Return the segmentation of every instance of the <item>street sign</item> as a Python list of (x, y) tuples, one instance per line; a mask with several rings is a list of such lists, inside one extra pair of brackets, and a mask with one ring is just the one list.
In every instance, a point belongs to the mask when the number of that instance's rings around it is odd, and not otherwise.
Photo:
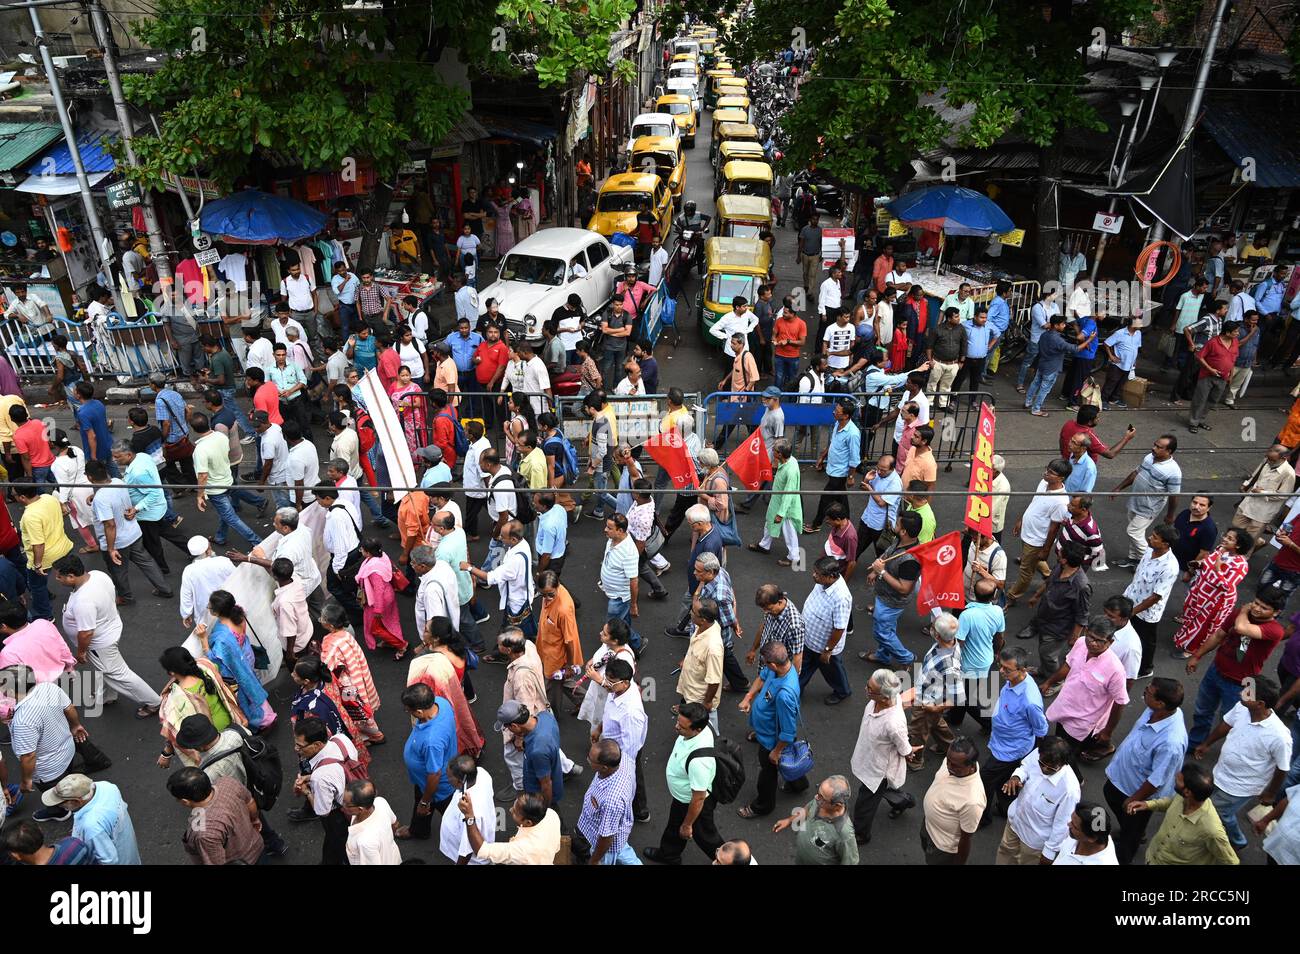
[(1100, 212), (1095, 214), (1093, 225), (1093, 230), (1109, 234), (1118, 234), (1121, 230), (1123, 222), (1123, 216), (1104, 212)]
[(199, 233), (193, 237), (193, 243), (196, 249), (201, 252), (205, 252), (211, 249), (212, 245), (212, 241), (210, 237), (205, 234)]
[(110, 209), (118, 209), (131, 207), (141, 203), (141, 194), (137, 184), (130, 181), (122, 181), (108, 185), (105, 190), (108, 205)]
[(995, 236), (1002, 245), (1019, 248), (1023, 245), (1025, 234), (1024, 229), (1015, 229), (1008, 232), (999, 234)]
[(219, 250), (212, 248), (209, 248), (198, 251), (194, 257), (198, 265), (205, 267), (215, 265), (220, 261), (221, 257)]

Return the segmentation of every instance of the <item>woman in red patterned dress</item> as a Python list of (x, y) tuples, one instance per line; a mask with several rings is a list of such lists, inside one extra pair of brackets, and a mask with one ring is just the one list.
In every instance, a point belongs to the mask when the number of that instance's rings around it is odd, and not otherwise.
[(1185, 599), (1181, 625), (1174, 637), (1176, 658), (1189, 658), (1203, 641), (1226, 623), (1237, 601), (1237, 588), (1249, 570), (1248, 556), (1254, 544), (1252, 536), (1241, 528), (1232, 527), (1224, 532), (1218, 547), (1201, 562)]

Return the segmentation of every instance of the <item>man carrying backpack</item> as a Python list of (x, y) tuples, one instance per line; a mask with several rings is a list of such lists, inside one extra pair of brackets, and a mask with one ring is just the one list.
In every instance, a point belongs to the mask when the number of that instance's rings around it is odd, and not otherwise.
[[(300, 762), (300, 769), (293, 786), (293, 792), (309, 800), (312, 812), (320, 821), (324, 834), (320, 865), (347, 865), (346, 846), (349, 820), (342, 810), (343, 795), (347, 782), (366, 777), (365, 770), (358, 761), (358, 752), (351, 740), (342, 733), (331, 736), (323, 722), (315, 718), (303, 718), (296, 723), (294, 747)], [(291, 820), (302, 820), (300, 809), (298, 815), (290, 813)]]
[[(576, 449), (559, 428), (558, 417), (552, 412), (546, 411), (536, 417), (540, 436), (540, 445), (547, 459), (549, 487), (567, 487), (576, 485), (579, 475), (579, 465)], [(571, 518), (576, 520), (578, 508), (573, 495), (569, 493), (556, 493), (556, 501)]]
[(434, 388), (429, 394), (429, 400), (433, 407), (433, 425), (432, 444), (443, 449), (443, 462), (450, 468), (454, 469), (457, 461), (466, 454), (469, 448), (469, 442), (466, 433), (455, 415), (455, 410), (448, 408), (449, 398), (447, 392), (441, 388)]
[[(721, 782), (735, 779), (720, 777), (730, 769), (719, 772), (719, 762), (730, 762), (715, 745), (715, 736), (709, 724), (710, 712), (701, 702), (683, 702), (677, 709), (675, 728), (677, 737), (666, 767), (666, 779), (670, 794), (670, 808), (659, 846), (644, 848), (643, 858), (661, 864), (680, 865), (686, 844), (693, 839), (708, 859), (712, 859), (724, 841), (715, 824), (714, 813), (718, 798), (713, 791)], [(743, 768), (739, 772), (743, 786)], [(735, 791), (728, 791), (728, 795), (734, 797)]]

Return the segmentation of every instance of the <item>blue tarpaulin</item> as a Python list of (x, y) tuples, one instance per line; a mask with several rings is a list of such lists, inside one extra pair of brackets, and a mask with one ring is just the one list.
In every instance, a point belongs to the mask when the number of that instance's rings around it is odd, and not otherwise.
[[(112, 172), (115, 168), (115, 161), (104, 147), (115, 138), (102, 131), (86, 131), (78, 134), (77, 143), (85, 170), (89, 175)], [(72, 161), (71, 152), (66, 142), (62, 142), (48, 150), (28, 168), (29, 175), (75, 175), (75, 168)]]
[(242, 244), (263, 244), (290, 243), (312, 237), (324, 228), (328, 218), (324, 213), (294, 199), (265, 193), (254, 189), (247, 189), (205, 205), (200, 215), (200, 227), (203, 232), (227, 242)]
[(907, 193), (886, 204), (886, 209), (903, 223), (955, 235), (984, 235), (1005, 233), (1014, 229), (1014, 223), (988, 196), (965, 187), (942, 185)]

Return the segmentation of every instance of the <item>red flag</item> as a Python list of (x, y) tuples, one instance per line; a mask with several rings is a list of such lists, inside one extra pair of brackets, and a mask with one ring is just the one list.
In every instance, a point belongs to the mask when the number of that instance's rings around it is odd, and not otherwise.
[(908, 551), (921, 563), (921, 577), (916, 588), (918, 614), (926, 615), (935, 607), (964, 607), (963, 564), (961, 556), (961, 532), (953, 531), (928, 543), (913, 547)]
[(681, 435), (675, 429), (665, 434), (657, 434), (645, 441), (642, 445), (671, 479), (674, 487), (679, 490), (689, 487), (699, 487), (694, 463), (690, 458)]
[(994, 476), (992, 465), (996, 420), (993, 410), (986, 404), (981, 404), (975, 447), (972, 457), (968, 500), (964, 523), (977, 533), (987, 536), (992, 536), (992, 523), (991, 512), (992, 502), (991, 489)]
[(724, 462), (749, 490), (757, 490), (764, 482), (773, 480), (773, 474), (770, 457), (760, 432), (756, 430), (735, 449)]

